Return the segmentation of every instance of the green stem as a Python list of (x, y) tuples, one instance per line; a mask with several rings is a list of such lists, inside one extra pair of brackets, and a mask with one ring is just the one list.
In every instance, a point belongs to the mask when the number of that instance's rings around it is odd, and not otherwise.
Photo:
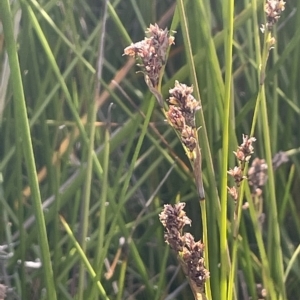
[[(80, 245), (77, 241), (71, 229), (68, 224), (61, 215), (60, 220), (66, 231), (68, 235), (72, 241), (80, 257), (80, 258), (84, 264), (86, 269), (90, 276), (93, 280), (97, 280), (96, 277), (96, 273), (90, 263), (86, 256), (85, 252), (83, 250), (80, 246)], [(109, 300), (108, 296), (106, 294), (105, 290), (102, 285), (100, 281), (99, 280), (96, 282), (99, 293), (100, 299)]]
[[(98, 159), (97, 157), (93, 158), (94, 152), (94, 143), (96, 128), (97, 101), (100, 89), (100, 81), (102, 77), (104, 50), (104, 42), (107, 5), (105, 5), (104, 14), (104, 20), (100, 37), (97, 63), (94, 88), (94, 97), (91, 99), (90, 108), (88, 115), (88, 123), (90, 126), (90, 132), (87, 163), (87, 171), (85, 187), (85, 193), (82, 205), (83, 209), (82, 220), (81, 242), (83, 251), (86, 252), (87, 244), (87, 239), (89, 220), (89, 215), (91, 192), (92, 179), (93, 165), (93, 161)], [(105, 207), (106, 197), (102, 197), (100, 222), (102, 222), (99, 231), (99, 238), (98, 242), (99, 244), (98, 253), (103, 248), (103, 242), (105, 227)], [(79, 299), (83, 299), (85, 276), (85, 267), (83, 263), (80, 264), (79, 279)], [(108, 132), (106, 129), (105, 140), (106, 150), (105, 152), (106, 156), (104, 162), (106, 166), (106, 171), (107, 171), (109, 158), (109, 137)], [(104, 175), (102, 195), (107, 195), (107, 172)], [(97, 269), (99, 270), (99, 259), (100, 255), (98, 254), (96, 260)], [(96, 286), (94, 284), (91, 294), (95, 293)]]
[[(206, 201), (200, 200), (201, 215), (202, 219), (203, 234), (204, 252), (205, 266), (209, 271), (209, 257), (208, 238), (208, 231), (207, 227), (208, 223), (207, 224), (206, 205)], [(205, 291), (207, 299), (208, 300), (212, 300), (211, 287), (210, 282), (210, 278), (208, 278), (205, 284)]]
[(223, 11), (225, 38), (225, 87), (224, 106), (223, 125), (224, 125), (222, 149), (223, 149), (223, 154), (221, 176), (221, 212), (220, 235), (220, 253), (221, 269), (220, 288), (220, 292), (222, 299), (227, 299), (227, 289), (228, 281), (227, 279), (229, 267), (227, 244), (227, 198), (228, 194), (227, 189), (227, 174), (228, 164), (229, 142), (229, 128), (231, 100), (232, 71), (232, 53), (233, 31), (234, 9), (234, 0), (224, 1)]
[[(260, 57), (260, 46), (259, 39), (256, 39), (257, 65), (259, 68), (258, 72), (259, 80), (259, 89), (251, 129), (251, 137), (254, 132), (259, 110), (260, 109), (263, 134), (263, 138), (268, 169), (268, 182), (269, 200), (267, 204), (269, 215), (268, 246), (268, 257), (270, 261), (276, 261), (277, 263), (271, 265), (272, 273), (268, 264), (263, 264), (265, 274), (273, 275), (273, 279), (275, 281), (282, 299), (286, 299), (286, 295), (283, 278), (283, 263), (280, 242), (280, 234), (276, 200), (274, 175), (272, 165), (272, 156), (270, 134), (266, 101), (265, 88), (264, 82), (266, 74), (266, 68), (271, 44), (270, 43), (272, 37), (270, 31), (265, 27), (264, 42), (262, 50), (262, 54)], [(271, 276), (267, 281), (272, 281)], [(273, 286), (273, 282), (269, 284)]]
[(13, 25), (12, 23), (13, 17), (10, 10), (9, 2), (8, 0), (0, 1), (0, 11), (3, 27), (6, 47), (10, 65), (13, 91), (14, 97), (15, 120), (18, 131), (18, 135), (17, 139), (21, 139), (24, 157), (28, 174), (29, 183), (31, 188), (32, 194), (31, 200), (33, 205), (36, 222), (39, 246), (40, 246), (43, 270), (42, 274), (44, 279), (47, 291), (47, 298), (55, 300), (56, 298), (56, 292), (54, 284), (50, 253), (47, 237), (45, 222), (42, 207), (42, 202), (40, 193), (32, 144), (29, 124), (27, 116), (27, 113), (20, 68), (19, 63), (16, 43), (14, 38)]

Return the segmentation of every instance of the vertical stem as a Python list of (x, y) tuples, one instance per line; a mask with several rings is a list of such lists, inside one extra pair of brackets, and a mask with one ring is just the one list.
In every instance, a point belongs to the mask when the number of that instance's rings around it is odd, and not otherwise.
[[(87, 169), (86, 182), (85, 189), (85, 193), (82, 205), (83, 205), (82, 214), (82, 220), (81, 242), (83, 251), (86, 252), (87, 245), (86, 244), (86, 239), (88, 231), (89, 217), (89, 211), (91, 192), (92, 177), (93, 165), (93, 160), (98, 160), (97, 157), (94, 157), (94, 142), (96, 129), (95, 122), (96, 124), (97, 104), (97, 99), (99, 94), (100, 88), (100, 82), (102, 75), (103, 64), (104, 50), (104, 40), (106, 27), (106, 23), (107, 1), (105, 1), (103, 21), (103, 24), (101, 32), (101, 36), (99, 40), (97, 67), (96, 68), (97, 71), (95, 77), (94, 93), (94, 97), (90, 104), (90, 110), (88, 115), (90, 118), (88, 124), (90, 124), (90, 135), (88, 148)], [(80, 264), (79, 281), (79, 295), (78, 299), (83, 299), (84, 284), (85, 276), (85, 267), (83, 263)], [(100, 242), (103, 246), (104, 225), (100, 232)], [(101, 217), (106, 213), (103, 209)], [(105, 219), (103, 217), (103, 223)], [(103, 208), (103, 205), (100, 207)]]
[[(277, 263), (270, 266), (267, 264), (263, 264), (264, 271), (268, 276), (267, 280), (269, 285), (273, 286), (272, 280), (275, 280), (274, 284), (278, 285), (281, 298), (286, 300), (286, 295), (283, 277), (283, 263), (280, 242), (280, 235), (275, 189), (274, 175), (272, 165), (272, 156), (270, 134), (266, 101), (264, 80), (266, 75), (266, 67), (269, 55), (270, 47), (270, 43), (272, 36), (269, 29), (265, 28), (263, 45), (262, 50), (262, 54), (260, 54), (260, 47), (259, 38), (256, 37), (257, 65), (259, 68), (258, 72), (259, 80), (259, 90), (257, 98), (255, 110), (252, 123), (251, 135), (253, 135), (258, 115), (258, 110), (261, 109), (261, 118), (263, 133), (263, 138), (267, 164), (268, 164), (268, 182), (269, 200), (267, 203), (267, 207), (269, 211), (268, 249), (267, 256), (269, 261), (276, 261)], [(253, 2), (255, 6), (255, 1), (253, 1)]]
[(19, 63), (16, 43), (14, 37), (12, 20), (13, 20), (8, 0), (2, 0), (0, 3), (0, 11), (3, 27), (6, 47), (8, 55), (11, 72), (14, 97), (15, 119), (18, 130), (18, 136), (16, 137), (22, 139), (23, 156), (24, 155), (30, 185), (32, 193), (32, 201), (35, 216), (38, 235), (38, 240), (41, 252), (43, 271), (43, 275), (47, 291), (47, 298), (55, 300), (56, 298), (56, 293), (54, 284), (50, 253), (47, 237), (45, 222), (42, 207), (42, 203), (37, 176), (30, 131), (29, 122), (27, 117), (27, 113), (20, 68)]
[[(208, 238), (207, 222), (206, 207), (206, 201), (200, 200), (200, 204), (202, 221), (203, 233), (204, 251), (205, 266), (209, 271), (209, 257)], [(211, 287), (210, 282), (210, 278), (208, 278), (205, 284), (205, 290), (206, 296), (208, 300), (212, 300)]]
[(234, 0), (224, 1), (223, 9), (223, 13), (225, 37), (225, 86), (224, 109), (224, 118), (223, 122), (224, 126), (222, 147), (223, 151), (223, 155), (221, 175), (221, 213), (220, 236), (220, 249), (221, 273), (220, 292), (222, 299), (227, 299), (227, 280), (228, 264), (227, 239), (227, 175), (228, 163), (229, 141), (229, 121), (231, 101), (232, 64), (232, 53), (233, 31), (234, 9)]

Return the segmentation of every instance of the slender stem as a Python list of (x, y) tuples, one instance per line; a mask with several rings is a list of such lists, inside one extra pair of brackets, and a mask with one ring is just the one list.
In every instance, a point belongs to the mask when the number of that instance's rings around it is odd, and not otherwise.
[[(88, 152), (87, 165), (87, 169), (85, 189), (85, 193), (82, 205), (82, 220), (81, 243), (83, 251), (85, 252), (87, 247), (86, 239), (88, 231), (89, 217), (89, 210), (91, 194), (92, 174), (93, 166), (94, 143), (96, 128), (97, 100), (100, 90), (100, 82), (102, 75), (103, 64), (104, 50), (104, 39), (106, 27), (106, 17), (107, 1), (105, 1), (105, 5), (102, 30), (100, 40), (99, 38), (98, 57), (95, 78), (94, 93), (94, 97), (90, 104), (90, 112), (88, 115), (90, 118), (89, 122), (90, 128), (90, 132)], [(78, 291), (79, 295), (78, 299), (83, 299), (84, 284), (85, 278), (85, 267), (83, 263), (80, 264), (79, 279), (79, 286)], [(103, 245), (104, 227), (102, 223), (102, 228), (100, 228), (99, 239), (98, 241), (100, 245), (99, 252)], [(102, 204), (104, 200), (104, 205), (101, 205), (101, 220), (105, 223), (105, 217), (104, 219), (105, 211), (105, 205), (106, 199), (104, 196)], [(106, 155), (109, 156), (108, 137), (105, 139), (106, 147)], [(107, 182), (103, 182), (105, 194), (106, 195)], [(106, 157), (107, 161), (105, 162), (107, 167), (108, 163), (108, 157)], [(98, 266), (100, 262), (96, 261), (96, 266)], [(99, 254), (96, 258), (99, 259)], [(93, 292), (95, 289), (94, 285)]]
[[(87, 271), (92, 279), (96, 280), (96, 273), (91, 265), (79, 243), (77, 241), (71, 229), (68, 224), (62, 216), (60, 216), (60, 220), (66, 231), (77, 251), (87, 270)], [(108, 295), (107, 297), (106, 292), (100, 281), (98, 279), (97, 283), (97, 287), (101, 298), (99, 299), (109, 300)]]
[(34, 212), (37, 224), (38, 239), (41, 252), (43, 271), (43, 275), (47, 291), (47, 298), (55, 300), (56, 298), (56, 292), (54, 284), (50, 253), (47, 237), (45, 222), (42, 207), (42, 202), (40, 193), (32, 144), (29, 123), (27, 116), (27, 112), (19, 63), (16, 43), (14, 37), (13, 26), (12, 22), (13, 18), (8, 0), (0, 1), (0, 11), (3, 27), (6, 47), (8, 55), (12, 79), (11, 83), (13, 87), (14, 99), (15, 119), (19, 134), (17, 138), (22, 140), (23, 153), (26, 165), (30, 185), (32, 193), (32, 203), (34, 208)]
[(223, 133), (223, 141), (222, 145), (223, 153), (221, 176), (221, 213), (220, 236), (220, 253), (221, 269), (220, 292), (222, 299), (227, 299), (227, 273), (229, 269), (228, 266), (227, 235), (227, 175), (228, 163), (229, 141), (229, 121), (231, 102), (232, 104), (231, 97), (232, 71), (232, 53), (233, 31), (234, 9), (234, 0), (224, 1), (223, 9), (224, 29), (226, 34), (225, 39), (225, 94), (224, 98)]
[(259, 109), (260, 109), (264, 144), (266, 156), (266, 160), (268, 165), (268, 190), (270, 194), (269, 200), (267, 203), (269, 210), (269, 220), (270, 224), (268, 232), (268, 255), (269, 259), (277, 262), (274, 266), (270, 266), (275, 271), (271, 273), (270, 267), (268, 264), (263, 264), (266, 274), (269, 274), (268, 281), (272, 280), (271, 275), (273, 273), (273, 278), (279, 286), (280, 296), (284, 299), (286, 299), (286, 295), (283, 278), (283, 261), (280, 243), (280, 234), (276, 201), (274, 175), (272, 165), (272, 156), (270, 134), (266, 101), (265, 88), (264, 82), (266, 74), (266, 67), (270, 51), (272, 34), (269, 29), (265, 28), (263, 45), (262, 50), (262, 55), (260, 55), (259, 46), (259, 39), (256, 39), (257, 60), (259, 81), (259, 89), (251, 129), (251, 136), (254, 132)]
[[(208, 231), (207, 227), (208, 225), (207, 221), (206, 208), (206, 201), (199, 200), (200, 204), (202, 221), (203, 230), (203, 234), (204, 252), (205, 266), (209, 271), (209, 257), (208, 238)], [(208, 300), (212, 300), (211, 287), (210, 282), (210, 278), (208, 278), (205, 284), (205, 293)]]
[(270, 299), (277, 299), (275, 290), (272, 278), (270, 272), (269, 259), (265, 249), (262, 233), (259, 227), (258, 216), (257, 212), (255, 210), (253, 201), (249, 201), (249, 209), (251, 218), (258, 247), (261, 258), (262, 268), (262, 275), (263, 283), (266, 288), (269, 292), (269, 295)]

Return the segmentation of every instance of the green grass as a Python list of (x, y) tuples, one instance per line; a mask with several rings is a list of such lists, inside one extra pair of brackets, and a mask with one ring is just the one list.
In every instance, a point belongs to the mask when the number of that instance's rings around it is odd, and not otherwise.
[[(257, 285), (261, 284), (267, 291), (266, 299), (300, 299), (299, 220), (299, 135), (300, 105), (299, 100), (300, 2), (286, 2), (286, 8), (274, 29), (276, 44), (270, 52), (266, 52), (264, 35), (259, 28), (265, 22), (264, 1), (127, 1), (111, 1), (106, 8), (105, 1), (29, 1), (13, 2), (10, 8), (7, 0), (0, 2), (0, 15), (4, 29), (0, 33), (0, 154), (0, 229), (1, 259), (0, 282), (10, 287), (8, 299), (193, 299), (193, 295), (180, 268), (175, 255), (164, 241), (164, 229), (158, 218), (164, 204), (173, 204), (179, 201), (186, 202), (186, 212), (193, 222), (188, 230), (198, 239), (205, 240), (209, 262), (211, 299), (258, 299)], [(144, 32), (151, 22), (175, 31), (175, 45), (171, 46), (161, 86), (163, 98), (169, 98), (168, 90), (174, 86), (175, 80), (194, 86), (194, 95), (203, 105), (196, 117), (202, 157), (202, 165), (206, 198), (200, 207), (192, 171), (178, 137), (167, 123), (155, 99), (149, 91), (134, 61), (122, 55), (125, 47), (144, 38)], [(234, 202), (227, 193), (227, 185), (234, 185), (226, 171), (237, 165), (233, 152), (242, 141), (242, 134), (256, 136), (253, 157), (264, 158), (268, 165), (268, 179), (258, 204), (253, 201), (247, 181), (241, 185), (237, 222), (233, 220)], [(290, 160), (275, 170), (271, 167), (272, 158), (279, 150), (287, 153)], [(42, 261), (42, 266), (36, 269), (28, 267), (26, 262)], [(115, 258), (117, 262), (109, 279), (105, 274), (109, 272)], [(249, 202), (249, 209), (241, 209), (244, 202)], [(264, 84), (260, 84), (261, 73), (265, 73)]]

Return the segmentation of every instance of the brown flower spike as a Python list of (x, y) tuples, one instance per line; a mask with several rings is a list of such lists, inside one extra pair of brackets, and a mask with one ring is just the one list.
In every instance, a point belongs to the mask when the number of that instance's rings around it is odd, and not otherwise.
[(195, 127), (195, 115), (197, 110), (201, 109), (200, 103), (192, 96), (193, 87), (175, 81), (175, 87), (169, 90), (170, 96), (168, 100), (169, 104), (169, 110), (166, 112), (166, 116), (169, 123), (177, 132), (184, 147), (193, 169), (196, 184), (198, 193), (201, 200), (205, 200), (205, 194), (202, 181), (201, 158), (201, 151), (199, 145), (197, 131)]
[(178, 203), (173, 206), (169, 205), (164, 205), (164, 210), (159, 216), (161, 222), (166, 229), (165, 238), (166, 242), (170, 245), (171, 248), (177, 252), (181, 252), (183, 249), (184, 242), (181, 236), (182, 230), (185, 225), (190, 225), (191, 221), (186, 215), (185, 211), (182, 209), (185, 207), (185, 203)]
[(248, 177), (249, 185), (252, 186), (252, 191), (254, 194), (259, 187), (259, 189), (264, 186), (267, 180), (267, 171), (268, 167), (265, 160), (263, 159), (255, 158), (252, 163), (251, 166), (248, 171)]
[(285, 10), (285, 4), (287, 3), (281, 0), (270, 0), (272, 1), (267, 1), (265, 5), (265, 11), (267, 18), (266, 28), (271, 31), (273, 27), (280, 17), (281, 12)]
[(185, 274), (189, 280), (193, 291), (198, 290), (198, 289), (203, 293), (205, 281), (209, 278), (209, 272), (204, 265), (204, 245), (201, 241), (195, 242), (194, 237), (189, 233), (182, 234), (182, 230), (185, 225), (191, 225), (191, 220), (186, 215), (185, 210), (184, 212), (185, 203), (178, 203), (173, 206), (165, 204), (163, 212), (159, 216), (161, 222), (166, 229), (165, 236), (165, 240), (178, 255), (178, 258)]
[(124, 55), (128, 55), (140, 59), (141, 63), (139, 66), (141, 67), (145, 77), (145, 81), (151, 91), (157, 99), (161, 107), (163, 107), (163, 100), (161, 94), (159, 90), (159, 85), (160, 79), (162, 75), (163, 66), (165, 65), (167, 53), (169, 46), (174, 43), (174, 37), (170, 35), (169, 31), (167, 29), (163, 30), (159, 28), (157, 24), (154, 25), (150, 24), (150, 26), (145, 33), (150, 37), (145, 37), (145, 39), (139, 42), (132, 44), (124, 49)]
[(256, 141), (256, 138), (252, 137), (250, 139), (247, 135), (243, 135), (243, 142), (238, 148), (236, 152), (234, 152), (235, 155), (240, 162), (248, 162), (250, 158), (253, 153), (254, 147), (253, 149), (252, 143)]
[(227, 187), (229, 193), (236, 202), (238, 198), (238, 188), (243, 180), (248, 178), (247, 177), (243, 175), (244, 167), (245, 167), (245, 163), (249, 162), (250, 159), (254, 149), (252, 145), (256, 140), (256, 138), (252, 137), (248, 137), (247, 135), (243, 135), (243, 143), (237, 148), (236, 152), (233, 152), (238, 160), (239, 161), (239, 165), (234, 167), (233, 169), (230, 169), (227, 173), (234, 178), (235, 182), (235, 187)]
[(185, 264), (186, 264), (186, 268), (187, 274), (190, 279), (196, 283), (197, 287), (203, 287), (204, 283), (209, 277), (209, 271), (205, 268), (204, 263), (204, 245), (201, 241), (195, 242), (193, 236), (189, 233), (184, 233), (185, 246), (183, 249), (182, 257)]
[(185, 119), (186, 125), (190, 127), (195, 128), (195, 115), (196, 111), (200, 109), (201, 107), (198, 101), (192, 96), (193, 88), (192, 86), (190, 87), (177, 81), (175, 81), (175, 86), (174, 88), (169, 90), (170, 96), (168, 100), (170, 107), (173, 106), (178, 107)]

